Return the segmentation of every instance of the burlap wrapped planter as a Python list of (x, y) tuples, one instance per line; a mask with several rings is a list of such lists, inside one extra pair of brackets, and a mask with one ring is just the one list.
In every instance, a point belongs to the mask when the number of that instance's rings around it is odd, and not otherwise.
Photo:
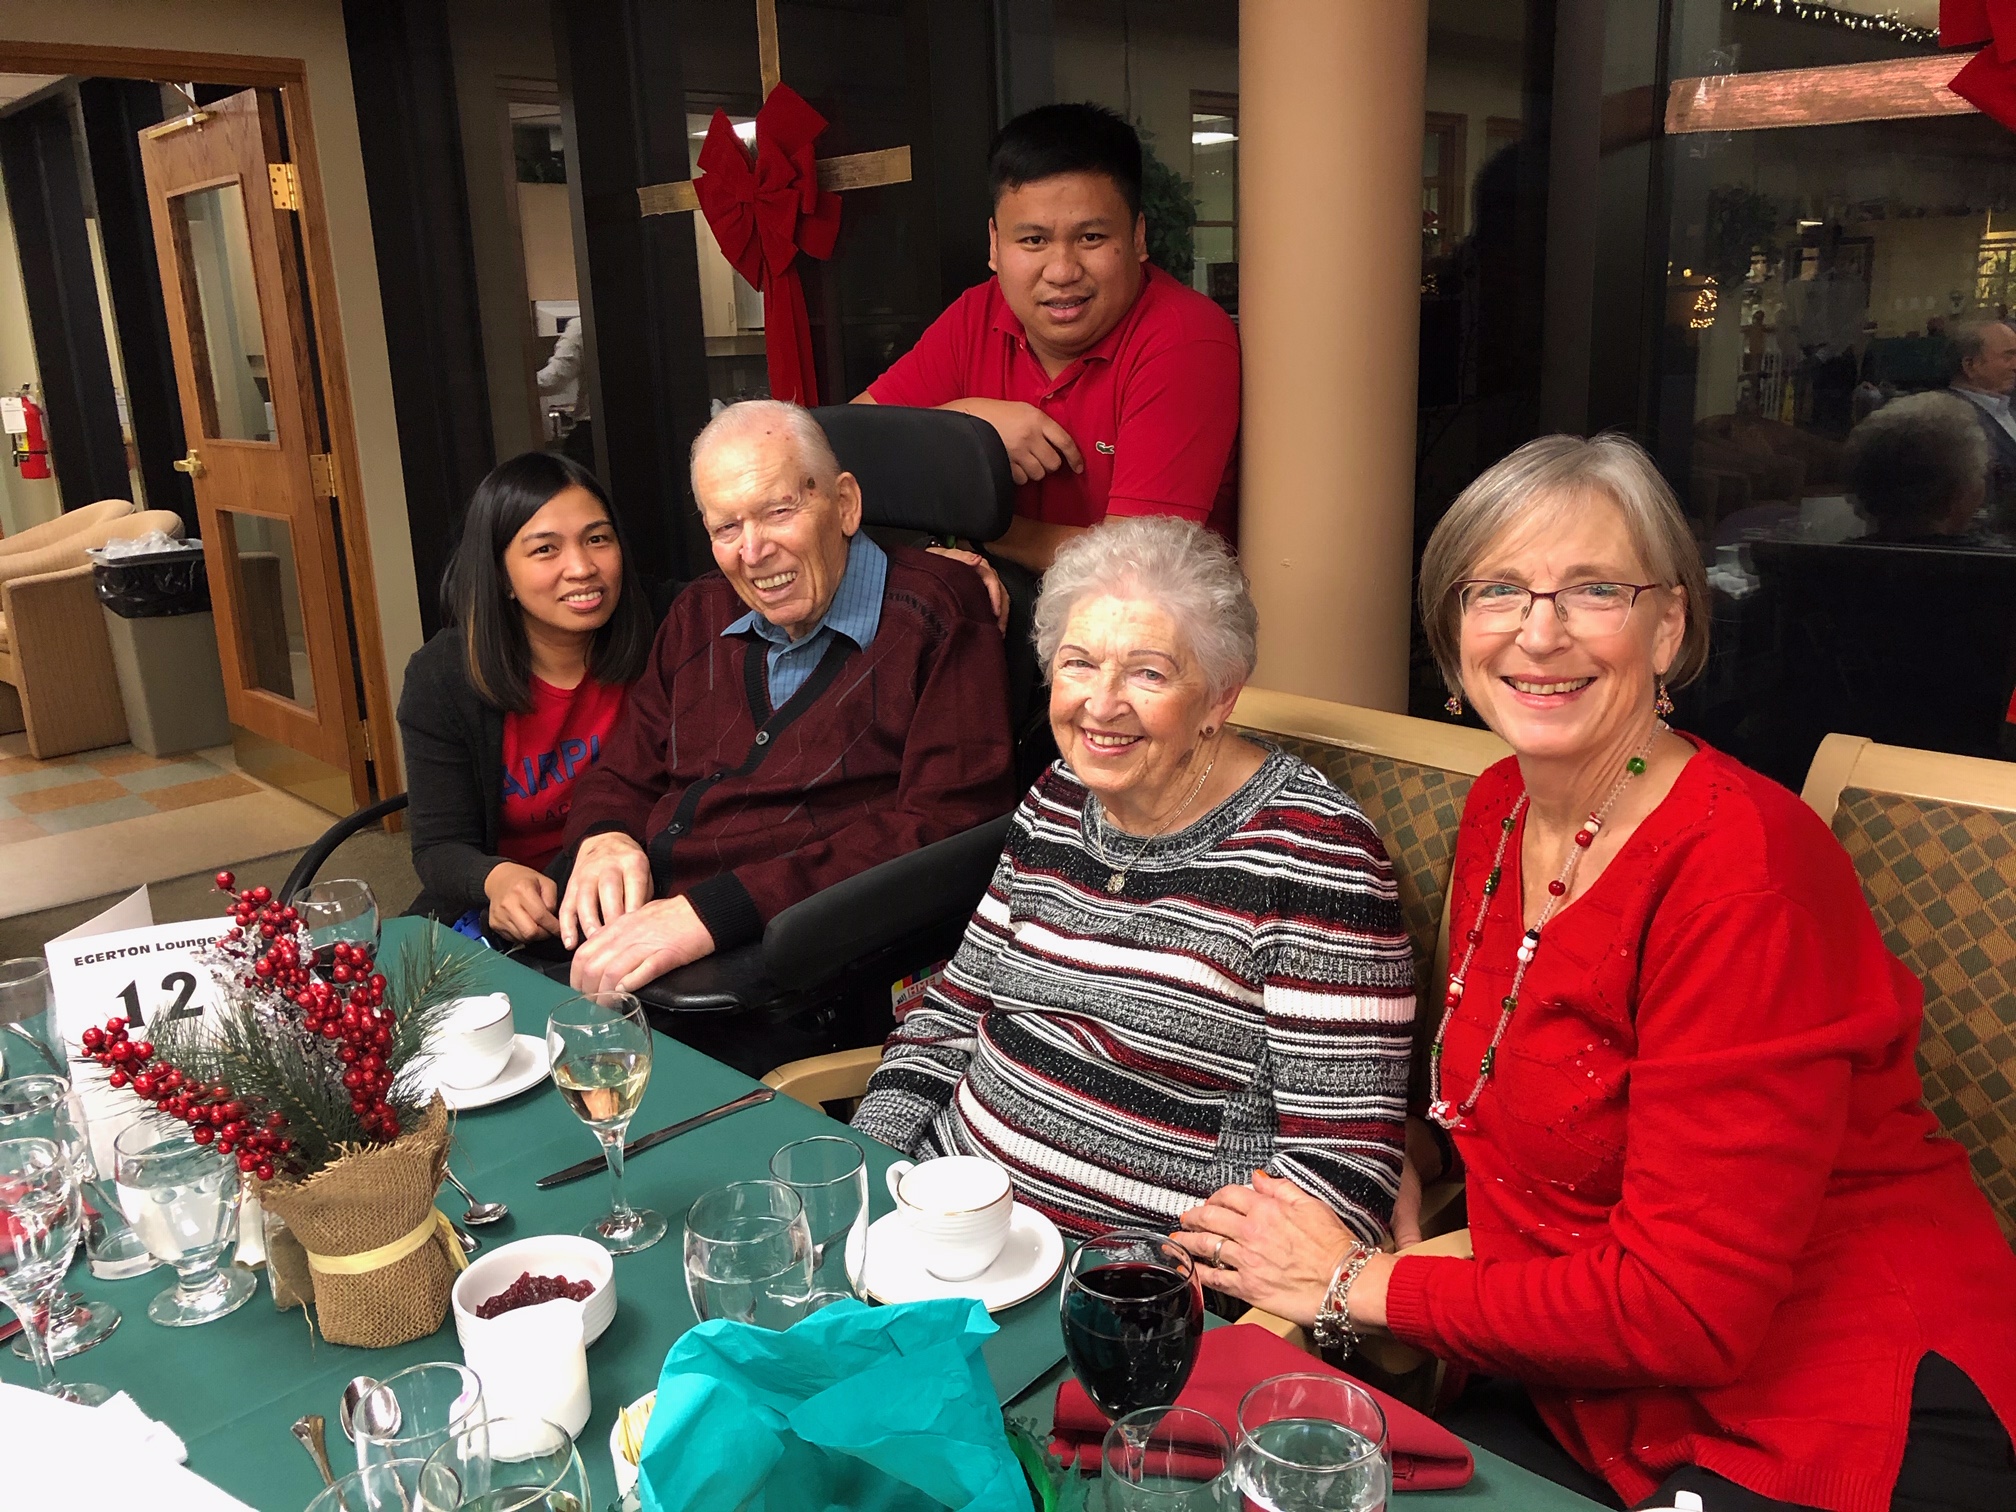
[(383, 1348), (428, 1336), (444, 1323), (453, 1281), (466, 1262), (449, 1224), (433, 1207), (446, 1164), (449, 1131), (447, 1111), (437, 1095), (418, 1126), (391, 1144), (357, 1149), (302, 1182), (262, 1182), (260, 1199), (287, 1227), (274, 1232), (267, 1262), (276, 1303), (283, 1309), (312, 1302), (317, 1326), (330, 1343)]

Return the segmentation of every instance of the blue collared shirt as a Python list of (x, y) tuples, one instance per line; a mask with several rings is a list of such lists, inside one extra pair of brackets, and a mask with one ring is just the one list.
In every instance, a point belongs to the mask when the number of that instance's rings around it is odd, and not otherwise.
[(767, 653), (768, 690), (771, 709), (780, 707), (801, 688), (821, 660), (833, 633), (843, 635), (865, 650), (878, 630), (888, 564), (886, 554), (862, 531), (850, 538), (847, 564), (828, 610), (811, 632), (796, 641), (752, 608), (721, 631), (723, 637), (753, 632), (769, 643)]
[(1969, 400), (1995, 420), (2002, 430), (2016, 440), (2016, 416), (2012, 416), (2011, 402), (2008, 396), (1984, 393), (1955, 383), (1950, 390)]

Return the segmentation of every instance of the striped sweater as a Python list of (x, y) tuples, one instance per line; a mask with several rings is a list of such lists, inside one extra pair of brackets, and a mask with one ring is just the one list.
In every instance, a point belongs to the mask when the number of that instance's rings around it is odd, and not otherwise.
[(1256, 1166), (1299, 1183), (1369, 1242), (1384, 1238), (1399, 1182), (1414, 1000), (1411, 959), (1392, 874), (1378, 835), (1353, 802), (1308, 764), (1277, 749), (1232, 797), (1183, 831), (1149, 841), (1116, 897), (1105, 890), (1115, 859), (1131, 856), (1140, 841), (1117, 830), (1061, 760), (1023, 798), (990, 886), (944, 976), (889, 1039), (854, 1126), (913, 1156), (959, 1153), (989, 1157), (1011, 1170), (1019, 1197), (1080, 1237), (1121, 1225), (1169, 1229), (1180, 1214), (1223, 1185), (1246, 1183)]

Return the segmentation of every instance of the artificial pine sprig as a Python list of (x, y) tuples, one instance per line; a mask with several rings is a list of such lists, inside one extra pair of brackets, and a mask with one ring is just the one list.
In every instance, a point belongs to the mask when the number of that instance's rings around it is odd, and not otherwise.
[[(319, 965), (296, 912), (261, 887), (234, 894), (233, 926), (205, 955), (222, 987), (223, 1002), (207, 1016), (157, 1024), (157, 1042), (131, 1041), (122, 1017), (84, 1033), (84, 1050), (111, 1071), (112, 1086), (131, 1085), (159, 1114), (189, 1123), (194, 1139), (235, 1157), (241, 1170), (265, 1180), (310, 1176), (355, 1148), (394, 1141), (433, 1096), (415, 1071), (425, 1044), (470, 984), (472, 958), (441, 954), (430, 937), (415, 958), (401, 959), (395, 984), (378, 972), (364, 944), (336, 944)], [(231, 874), (219, 873), (219, 889), (231, 892)]]

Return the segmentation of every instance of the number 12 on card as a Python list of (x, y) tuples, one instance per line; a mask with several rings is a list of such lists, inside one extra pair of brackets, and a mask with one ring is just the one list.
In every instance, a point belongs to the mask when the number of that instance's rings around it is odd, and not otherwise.
[[(197, 979), (193, 973), (186, 971), (175, 971), (163, 978), (160, 984), (161, 994), (175, 993), (174, 1001), (156, 1017), (160, 1019), (178, 1019), (198, 1016), (202, 1008), (189, 1005), (197, 989)], [(127, 984), (118, 995), (128, 1026), (136, 1028), (143, 1026), (145, 1021), (137, 979)]]

